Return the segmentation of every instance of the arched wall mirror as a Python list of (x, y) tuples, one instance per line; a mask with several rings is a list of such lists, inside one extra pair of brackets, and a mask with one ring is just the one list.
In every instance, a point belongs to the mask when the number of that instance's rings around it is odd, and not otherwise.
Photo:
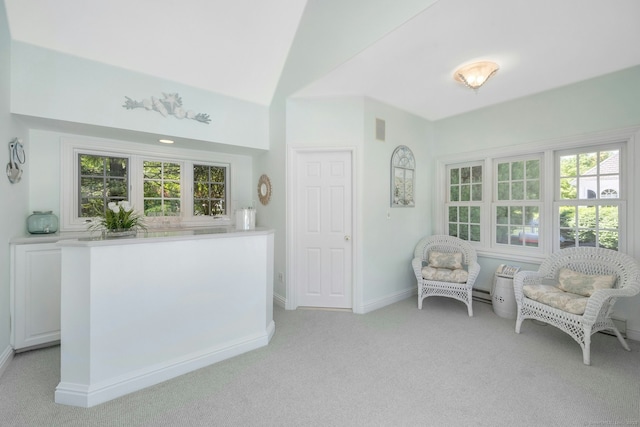
[(415, 159), (411, 150), (403, 145), (399, 145), (393, 152), (391, 160), (391, 207), (415, 207), (414, 195), (415, 175)]

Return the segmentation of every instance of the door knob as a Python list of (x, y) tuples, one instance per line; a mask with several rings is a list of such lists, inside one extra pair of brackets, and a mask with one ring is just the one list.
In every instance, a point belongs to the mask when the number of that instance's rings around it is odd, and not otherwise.
[(346, 240), (344, 241), (349, 241), (350, 240), (350, 236), (349, 235), (345, 235), (344, 239)]

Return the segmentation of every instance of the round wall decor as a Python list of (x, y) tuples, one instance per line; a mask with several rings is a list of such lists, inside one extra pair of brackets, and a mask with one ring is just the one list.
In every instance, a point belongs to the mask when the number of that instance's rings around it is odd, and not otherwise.
[(258, 196), (261, 204), (266, 205), (268, 204), (270, 199), (272, 190), (271, 183), (269, 178), (265, 173), (259, 178), (257, 187), (258, 191)]

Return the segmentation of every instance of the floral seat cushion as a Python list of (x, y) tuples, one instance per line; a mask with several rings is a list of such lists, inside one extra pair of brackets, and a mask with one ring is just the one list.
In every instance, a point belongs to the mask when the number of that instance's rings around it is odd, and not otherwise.
[(541, 303), (563, 311), (578, 315), (584, 314), (588, 298), (581, 295), (564, 291), (557, 286), (549, 285), (523, 285), (523, 292), (526, 297)]
[(426, 266), (421, 269), (423, 279), (437, 281), (459, 283), (466, 283), (468, 279), (468, 272), (462, 268), (458, 269), (441, 268), (437, 268), (429, 266)]

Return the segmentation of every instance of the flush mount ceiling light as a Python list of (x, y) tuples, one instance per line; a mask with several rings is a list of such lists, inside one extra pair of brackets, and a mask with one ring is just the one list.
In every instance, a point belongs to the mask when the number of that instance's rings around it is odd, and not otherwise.
[(158, 140), (160, 143), (169, 144), (173, 144), (174, 142), (173, 140), (167, 139), (160, 139)]
[(492, 76), (498, 71), (499, 67), (496, 63), (488, 61), (482, 61), (466, 65), (461, 67), (455, 71), (454, 76), (455, 80), (464, 84), (468, 87), (476, 91)]

